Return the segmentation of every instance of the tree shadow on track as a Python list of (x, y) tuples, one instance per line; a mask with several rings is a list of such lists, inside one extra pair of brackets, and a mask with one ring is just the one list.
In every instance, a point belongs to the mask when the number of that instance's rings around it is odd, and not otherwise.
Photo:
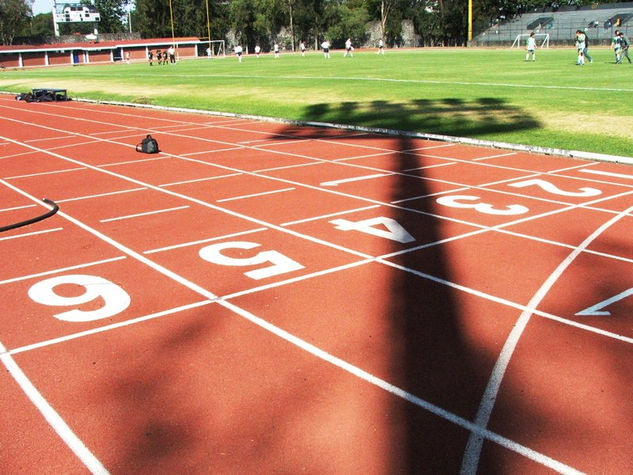
[[(387, 260), (401, 267), (392, 269), (391, 281), (385, 284), (389, 289), (388, 321), (393, 337), (390, 341), (392, 382), (411, 394), (467, 420), (473, 421), (497, 354), (463, 330), (476, 324), (464, 322), (473, 317), (464, 311), (464, 295), (448, 286), (422, 276), (418, 272), (428, 273), (449, 281), (454, 281), (449, 256), (440, 244), (423, 253), (406, 252)], [(305, 117), (309, 121), (359, 125), (389, 129), (411, 130), (455, 136), (473, 136), (507, 131), (528, 130), (539, 126), (538, 121), (496, 99), (482, 98), (469, 104), (460, 99), (449, 98), (439, 101), (419, 100), (404, 104), (375, 101), (366, 103), (346, 102), (339, 105), (317, 104), (306, 108)], [(403, 422), (397, 437), (403, 442), (392, 455), (394, 473), (459, 473), (469, 432), (411, 402), (402, 406), (394, 403), (394, 417)], [(391, 160), (387, 171), (396, 172), (388, 200), (394, 202), (409, 196), (425, 196), (433, 193), (425, 176), (425, 160), (421, 140), (403, 136), (381, 136)], [(412, 211), (404, 204), (381, 209), (416, 238), (415, 245), (434, 243), (447, 237), (440, 227), (441, 220), (430, 216), (437, 213), (435, 199), (421, 199)], [(346, 134), (346, 144), (373, 146), (368, 142), (378, 136), (314, 128), (304, 129), (289, 127), (279, 132), (279, 137), (325, 140)], [(481, 457), (478, 472), (492, 474), (504, 471), (492, 457)], [(401, 251), (402, 247), (394, 245), (393, 251)]]
[(401, 103), (377, 100), (368, 102), (345, 102), (335, 105), (327, 103), (316, 104), (306, 107), (303, 120), (329, 122), (340, 124), (351, 124), (360, 126), (412, 131), (453, 136), (476, 137), (483, 135), (536, 129), (540, 127), (539, 121), (523, 111), (497, 98), (482, 97), (472, 101), (466, 101), (460, 98), (447, 98), (440, 100), (419, 99)]

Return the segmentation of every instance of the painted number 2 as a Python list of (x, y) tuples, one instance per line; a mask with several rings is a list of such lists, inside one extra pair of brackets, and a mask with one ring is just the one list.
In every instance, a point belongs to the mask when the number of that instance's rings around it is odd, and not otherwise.
[(570, 191), (562, 190), (552, 183), (542, 179), (532, 179), (510, 184), (507, 186), (518, 188), (522, 188), (532, 186), (536, 186), (551, 194), (570, 197), (591, 197), (601, 195), (601, 190), (589, 187), (583, 187), (578, 189), (578, 191)]
[[(111, 317), (125, 310), (130, 305), (130, 297), (122, 288), (107, 280), (97, 276), (77, 274), (78, 275), (65, 275), (51, 278), (38, 282), (31, 287), (28, 292), (29, 297), (34, 301), (41, 304), (50, 306), (77, 307), (71, 310), (55, 314), (54, 317), (60, 320), (70, 322), (87, 322)], [(84, 289), (81, 294), (72, 296), (65, 296), (55, 291), (61, 286), (77, 286)], [(95, 301), (100, 298), (103, 305), (97, 309), (81, 310), (79, 306)], [(77, 291), (71, 291), (75, 295)]]
[(262, 251), (250, 257), (229, 257), (221, 252), (230, 249), (239, 249), (248, 250), (261, 246), (257, 243), (247, 242), (228, 242), (210, 245), (203, 248), (199, 251), (200, 258), (212, 263), (227, 266), (255, 266), (270, 262), (272, 265), (265, 267), (248, 271), (243, 274), (255, 280), (258, 280), (290, 272), (304, 268), (304, 266), (276, 251), (271, 250), (267, 251)]

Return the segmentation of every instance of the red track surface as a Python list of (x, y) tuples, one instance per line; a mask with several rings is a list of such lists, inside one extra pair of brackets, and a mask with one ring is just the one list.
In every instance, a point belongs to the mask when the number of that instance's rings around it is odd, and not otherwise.
[[(633, 212), (633, 171), (630, 167), (435, 142), (224, 118), (75, 103), (25, 104), (3, 96), (0, 101), (0, 227), (45, 213), (44, 196), (60, 204), (60, 213), (44, 221), (0, 234), (0, 352), (5, 369), (0, 375), (0, 471), (4, 472), (225, 473), (392, 473), (396, 472), (465, 473), (568, 472), (633, 473)], [(149, 157), (133, 150), (147, 132), (156, 137), (163, 153)]]

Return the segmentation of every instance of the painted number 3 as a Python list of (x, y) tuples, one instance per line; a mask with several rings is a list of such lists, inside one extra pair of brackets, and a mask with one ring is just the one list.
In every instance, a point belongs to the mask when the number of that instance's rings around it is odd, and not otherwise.
[[(130, 297), (122, 288), (107, 280), (97, 276), (76, 274), (78, 275), (66, 275), (55, 277), (38, 282), (31, 287), (28, 292), (29, 297), (34, 301), (41, 304), (50, 306), (77, 307), (71, 310), (55, 314), (54, 317), (60, 320), (70, 322), (88, 322), (111, 317), (125, 310), (130, 305)], [(66, 296), (56, 292), (62, 286), (67, 286)], [(78, 307), (92, 302), (88, 309), (82, 309)], [(76, 287), (84, 289), (79, 295)], [(89, 308), (99, 304), (103, 304), (96, 309)]]

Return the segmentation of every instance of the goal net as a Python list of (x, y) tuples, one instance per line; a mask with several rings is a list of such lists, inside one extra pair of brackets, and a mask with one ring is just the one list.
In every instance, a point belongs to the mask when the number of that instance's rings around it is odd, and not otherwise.
[(201, 57), (215, 58), (220, 57), (225, 57), (225, 40), (210, 40), (202, 39), (198, 45), (198, 56)]
[[(536, 42), (537, 47), (544, 48), (549, 48), (549, 40), (550, 36), (549, 33), (535, 33), (534, 35)], [(526, 46), (526, 41), (530, 34), (528, 33), (523, 33), (517, 35), (512, 44), (510, 48), (520, 48)]]

